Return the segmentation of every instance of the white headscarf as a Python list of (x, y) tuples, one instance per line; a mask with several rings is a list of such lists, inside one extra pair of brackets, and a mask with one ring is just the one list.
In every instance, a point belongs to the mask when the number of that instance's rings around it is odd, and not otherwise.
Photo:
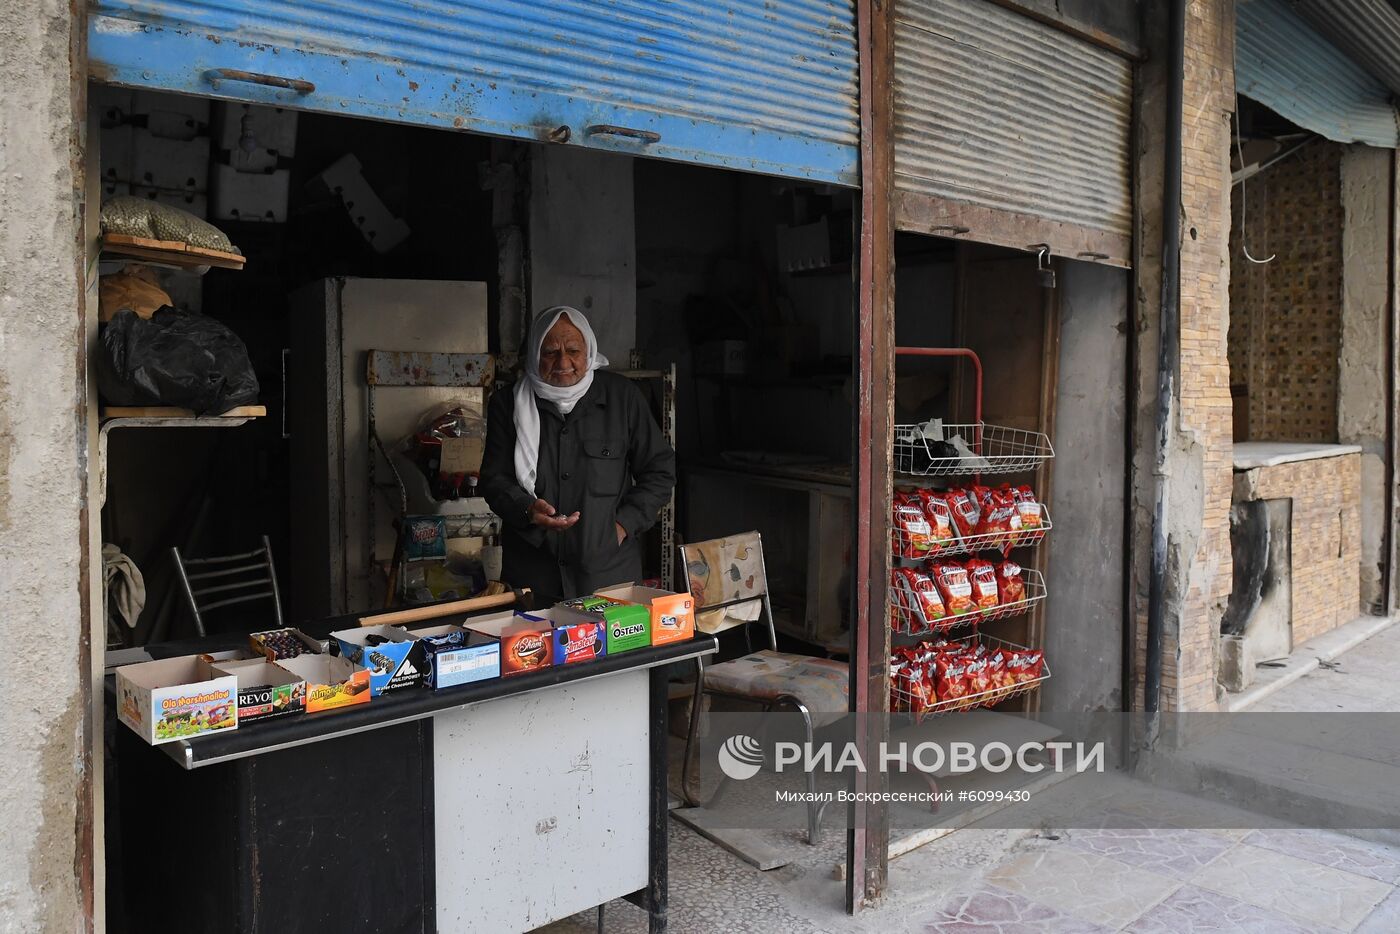
[[(567, 416), (592, 386), (594, 370), (608, 365), (608, 359), (598, 351), (596, 338), (586, 317), (575, 308), (560, 305), (548, 308), (535, 318), (527, 339), (527, 354), (523, 377), (514, 386), (514, 422), (517, 438), (514, 460), (517, 480), (527, 492), (534, 494), (538, 463), (541, 422), (536, 399), (541, 398), (554, 404)], [(569, 387), (557, 387), (545, 382), (540, 376), (541, 348), (546, 335), (564, 314), (582, 333), (586, 342), (586, 370), (582, 379)]]

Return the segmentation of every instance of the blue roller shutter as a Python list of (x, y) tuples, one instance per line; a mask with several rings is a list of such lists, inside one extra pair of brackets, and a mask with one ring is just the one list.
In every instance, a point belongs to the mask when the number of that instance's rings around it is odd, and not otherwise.
[(568, 138), (568, 143), (846, 185), (857, 185), (858, 98), (853, 0), (533, 0), (383, 0), (147, 0), (95, 0), (89, 12), (89, 58), (92, 77), (119, 84), (537, 140)]

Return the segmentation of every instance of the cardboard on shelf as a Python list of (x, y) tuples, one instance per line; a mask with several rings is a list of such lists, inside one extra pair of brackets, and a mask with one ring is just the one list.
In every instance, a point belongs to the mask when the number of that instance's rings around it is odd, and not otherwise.
[(213, 675), (198, 656), (190, 655), (123, 666), (115, 671), (118, 705), (118, 718), (149, 744), (154, 745), (235, 729), (238, 725), (237, 678), (232, 675)]
[(507, 611), (469, 618), (465, 625), (472, 631), (496, 637), (500, 642), (501, 675), (507, 676), (543, 670), (555, 664), (553, 623), (538, 616)]
[(454, 625), (450, 624), (410, 629), (410, 634), (422, 643), (429, 665), (428, 684), (435, 690), (499, 677), (501, 673), (501, 645), (499, 639)]
[(306, 680), (306, 712), (313, 713), (369, 703), (372, 696), (369, 670), (355, 666), (345, 658), (323, 654), (306, 654), (276, 663), (281, 667)]
[(623, 584), (599, 590), (598, 596), (621, 602), (638, 604), (649, 607), (651, 615), (651, 645), (662, 645), (685, 641), (694, 637), (695, 628), (694, 597), (689, 593), (675, 593), (660, 589), (630, 584)]
[(261, 658), (247, 659), (217, 659), (202, 655), (201, 663), (212, 676), (231, 675), (238, 679), (237, 704), (239, 723), (246, 723), (274, 717), (304, 713), (306, 709), (307, 684), (305, 679), (281, 666)]
[(421, 642), (401, 626), (377, 625), (336, 631), (330, 634), (332, 652), (369, 671), (372, 694), (377, 697), (389, 691), (422, 686), (427, 681), (428, 660)]

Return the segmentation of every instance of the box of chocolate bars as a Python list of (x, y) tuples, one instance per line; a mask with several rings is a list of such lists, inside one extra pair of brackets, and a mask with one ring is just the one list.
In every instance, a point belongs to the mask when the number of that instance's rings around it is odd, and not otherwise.
[(501, 673), (501, 647), (498, 639), (451, 624), (411, 629), (410, 633), (422, 643), (429, 663), (428, 684), (435, 690), (499, 677)]
[(690, 593), (679, 594), (660, 589), (630, 584), (623, 584), (599, 590), (597, 595), (622, 602), (639, 604), (649, 607), (651, 616), (651, 645), (659, 645), (684, 641), (693, 638), (695, 631), (694, 599)]
[(499, 639), (502, 677), (544, 670), (556, 664), (554, 628), (550, 621), (537, 616), (507, 611), (468, 618), (463, 624), (472, 631)]
[(263, 658), (247, 659), (221, 659), (201, 655), (201, 661), (212, 676), (233, 675), (238, 681), (237, 705), (239, 722), (244, 724), (272, 717), (305, 713), (307, 686), (305, 678)]
[(600, 596), (586, 596), (562, 602), (554, 607), (556, 624), (560, 625), (591, 620), (602, 620), (605, 624), (606, 653), (610, 655), (651, 646), (651, 611), (649, 606), (625, 602)]
[(332, 652), (369, 671), (372, 695), (379, 696), (389, 691), (420, 687), (427, 682), (429, 664), (423, 645), (406, 630), (398, 626), (379, 625), (358, 627), (330, 633), (329, 646)]
[(281, 667), (305, 679), (307, 685), (306, 696), (306, 712), (314, 713), (369, 703), (371, 699), (370, 674), (367, 669), (357, 667), (344, 658), (327, 654), (312, 654), (308, 653), (276, 663)]
[(544, 610), (532, 610), (529, 615), (548, 621), (553, 626), (554, 646), (554, 665), (562, 665), (592, 661), (605, 656), (607, 652), (605, 623), (599, 619), (585, 619), (576, 615), (560, 612), (553, 608)]

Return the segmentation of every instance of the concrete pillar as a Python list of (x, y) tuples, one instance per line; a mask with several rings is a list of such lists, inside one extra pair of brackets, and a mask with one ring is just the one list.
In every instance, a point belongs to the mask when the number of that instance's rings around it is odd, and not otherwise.
[(1159, 476), (1154, 474), (1157, 345), (1160, 333), (1163, 137), (1167, 21), (1166, 0), (1145, 0), (1145, 38), (1150, 47), (1148, 60), (1140, 70), (1136, 160), (1138, 384), (1134, 491), (1137, 703), (1141, 705), (1154, 484), (1166, 484), (1168, 548), (1161, 704), (1164, 711), (1215, 709), (1220, 622), (1231, 591), (1232, 567), (1229, 534), (1232, 476), (1232, 415), (1227, 354), (1230, 205), (1229, 121), (1233, 110), (1234, 0), (1201, 0), (1187, 4), (1182, 161), (1179, 377), (1169, 423), (1168, 452)]
[(1386, 561), (1386, 481), (1390, 456), (1387, 440), (1388, 376), (1388, 317), (1390, 313), (1391, 258), (1392, 151), (1357, 145), (1345, 148), (1341, 168), (1343, 215), (1342, 257), (1343, 264), (1342, 326), (1338, 392), (1338, 441), (1362, 446), (1361, 479), (1361, 598), (1363, 609), (1383, 614), (1384, 587), (1382, 574)]
[(102, 769), (95, 751), (102, 721), (89, 713), (94, 679), (88, 625), (91, 576), (86, 557), (88, 524), (86, 477), (89, 469), (84, 302), (80, 257), (83, 202), (81, 151), (85, 102), (76, 5), (60, 0), (11, 0), (0, 7), (0, 83), (6, 90), (0, 97), (0, 639), (7, 661), (0, 676), (0, 788), (4, 788), (5, 818), (0, 835), (0, 918), (6, 931), (81, 931), (93, 924), (96, 910), (94, 825), (98, 811), (94, 794)]
[(636, 249), (632, 157), (569, 146), (537, 146), (532, 153), (529, 223), (530, 319), (541, 309), (557, 304), (576, 306), (589, 318), (602, 350), (616, 367), (626, 368), (636, 340)]

